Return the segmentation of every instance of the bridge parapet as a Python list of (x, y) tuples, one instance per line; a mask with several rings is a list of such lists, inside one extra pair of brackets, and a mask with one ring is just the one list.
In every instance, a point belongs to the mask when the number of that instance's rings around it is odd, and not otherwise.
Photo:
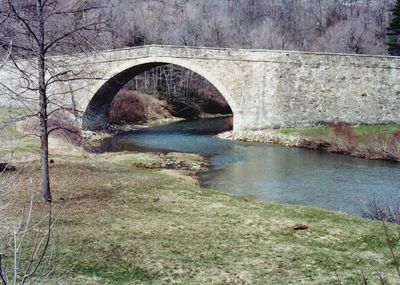
[[(96, 129), (107, 123), (107, 111), (113, 97), (126, 81), (143, 71), (161, 64), (175, 64), (192, 70), (210, 81), (220, 92), (231, 106), (234, 114), (234, 131), (266, 128), (306, 126), (330, 122), (339, 119), (358, 124), (387, 123), (400, 123), (400, 59), (396, 57), (368, 56), (281, 51), (161, 46), (156, 45), (105, 51), (95, 53), (50, 57), (49, 75), (61, 72), (69, 75), (63, 80), (52, 84), (49, 90), (52, 99), (56, 98), (57, 104), (76, 110), (75, 114), (86, 121), (86, 127)], [(0, 70), (1, 93), (0, 106), (14, 106), (35, 105), (36, 93), (26, 91), (27, 81), (21, 78), (20, 73), (10, 64)], [(35, 61), (19, 61), (22, 70), (29, 74), (28, 80), (35, 81)], [(25, 102), (19, 101), (22, 96)]]

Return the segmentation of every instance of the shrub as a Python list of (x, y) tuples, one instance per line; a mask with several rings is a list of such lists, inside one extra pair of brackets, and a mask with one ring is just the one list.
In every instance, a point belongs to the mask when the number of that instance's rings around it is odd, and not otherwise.
[(388, 150), (388, 156), (393, 160), (400, 161), (400, 132), (398, 132), (394, 134), (389, 143)]
[[(76, 124), (74, 120), (67, 115), (60, 112), (50, 115), (48, 121), (48, 128), (50, 137), (54, 137), (77, 146), (82, 146), (85, 142), (82, 136), (80, 127)], [(40, 135), (40, 124), (38, 118), (32, 118), (24, 124), (24, 131), (31, 134)]]
[(73, 119), (70, 118), (63, 114), (57, 114), (49, 118), (49, 130), (51, 131), (51, 135), (58, 138), (62, 139), (62, 140), (75, 145), (80, 146), (84, 143), (84, 139), (83, 139), (80, 127), (75, 123)]
[(332, 129), (334, 133), (337, 137), (344, 137), (350, 139), (354, 139), (355, 137), (355, 135), (350, 124), (346, 122), (338, 120), (336, 120), (333, 125), (332, 128)]
[(395, 199), (379, 200), (375, 198), (370, 200), (369, 201), (364, 209), (362, 209), (362, 217), (375, 220), (384, 221), (391, 223), (400, 224), (400, 199)]
[(111, 123), (119, 125), (126, 124), (139, 124), (149, 122), (147, 121), (171, 117), (169, 108), (167, 107), (165, 102), (157, 99), (150, 95), (130, 90), (122, 90), (117, 94), (112, 103), (109, 110), (109, 118)]
[(354, 133), (350, 124), (349, 123), (337, 120), (333, 125), (332, 128), (334, 134), (334, 138), (333, 138), (329, 147), (328, 148), (329, 151), (349, 154), (353, 154), (356, 150), (358, 145), (358, 138)]
[(342, 121), (336, 121), (331, 128), (334, 135), (330, 140), (327, 149), (328, 151), (342, 153), (374, 160), (391, 160), (400, 161), (400, 132), (396, 133), (392, 135), (384, 133), (374, 133), (362, 136), (357, 136), (354, 132), (350, 124)]

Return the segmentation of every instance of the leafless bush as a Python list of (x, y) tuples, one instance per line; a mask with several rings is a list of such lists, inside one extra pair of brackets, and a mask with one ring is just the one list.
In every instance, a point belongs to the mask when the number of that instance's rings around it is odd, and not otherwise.
[(400, 161), (400, 132), (396, 132), (398, 133), (395, 133), (391, 139), (390, 139), (387, 151), (389, 157), (393, 159), (393, 160)]
[(343, 137), (348, 139), (349, 140), (353, 140), (355, 139), (355, 135), (352, 129), (351, 124), (348, 123), (343, 121), (338, 120), (333, 124), (332, 129), (334, 133), (337, 137)]
[(82, 135), (81, 130), (74, 120), (70, 117), (64, 114), (59, 113), (54, 115), (49, 118), (49, 134), (61, 139), (67, 142), (77, 146), (81, 146), (84, 142)]
[(374, 134), (367, 135), (362, 138), (358, 138), (358, 147), (355, 153), (359, 156), (374, 160), (384, 159), (388, 159), (387, 148), (388, 150), (389, 142), (388, 135), (380, 133)]
[(34, 280), (37, 282), (46, 278), (50, 275), (54, 267), (53, 260), (53, 253), (50, 249), (50, 242), (53, 223), (51, 216), (51, 205), (48, 205), (48, 212), (42, 220), (36, 221), (32, 221), (33, 209), (33, 197), (29, 206), (25, 208), (16, 221), (9, 222), (9, 224), (1, 229), (0, 248), (0, 279), (4, 285), (15, 284), (25, 284), (29, 281)]
[[(62, 140), (68, 143), (72, 144), (76, 146), (81, 146), (85, 143), (81, 130), (74, 120), (67, 115), (61, 113), (57, 113), (49, 117), (48, 121), (49, 131), (49, 135)], [(39, 135), (40, 129), (40, 124), (38, 118), (29, 118), (24, 124), (24, 132), (34, 135)]]
[(374, 133), (361, 136), (357, 136), (354, 132), (350, 124), (340, 121), (336, 121), (332, 127), (334, 135), (330, 140), (327, 149), (328, 151), (342, 153), (374, 160), (389, 160), (400, 161), (400, 134), (398, 133), (393, 135), (382, 133)]
[(400, 225), (400, 199), (395, 199), (379, 200), (375, 198), (369, 201), (366, 206), (365, 209), (361, 209), (363, 217), (375, 220), (384, 221)]
[[(33, 283), (37, 284), (42, 282), (49, 277), (54, 269), (54, 244), (51, 243), (51, 234), (55, 219), (54, 220), (52, 215), (53, 207), (51, 204), (46, 204), (46, 209), (43, 214), (38, 215), (35, 198), (34, 187), (30, 187), (31, 191), (29, 197), (20, 197), (7, 205), (0, 205), (0, 219), (2, 222), (0, 228), (0, 284), (7, 285), (11, 285)], [(22, 171), (30, 172), (29, 167), (21, 167), (20, 171), (14, 174), (4, 173), (0, 173), (0, 198), (11, 195), (15, 195)], [(1, 199), (0, 202), (5, 201), (5, 199)]]
[(170, 112), (166, 103), (157, 99), (150, 95), (135, 91), (127, 90), (122, 90), (114, 99), (110, 107), (109, 114), (110, 122), (116, 124), (145, 123), (149, 121), (171, 117)]
[(393, 135), (381, 133), (377, 133), (364, 136), (358, 139), (358, 145), (357, 149), (354, 153), (354, 155), (374, 160), (389, 160), (400, 161), (400, 140), (396, 139), (397, 135)]
[[(362, 215), (363, 217), (381, 221), (382, 223), (384, 233), (385, 241), (392, 259), (392, 264), (394, 265), (397, 272), (398, 280), (400, 280), (400, 259), (397, 250), (400, 239), (400, 198), (381, 200), (375, 198), (370, 200), (365, 209), (362, 210)], [(388, 224), (397, 224), (398, 226), (396, 231), (393, 231), (393, 228)], [(384, 282), (383, 281), (382, 274), (380, 274), (381, 278), (381, 284), (389, 284)]]
[[(363, 217), (375, 220), (381, 221), (383, 230), (382, 235), (391, 258), (391, 265), (393, 265), (397, 274), (393, 278), (397, 280), (397, 283), (393, 283), (387, 279), (381, 271), (380, 272), (378, 267), (373, 275), (375, 275), (375, 279), (373, 281), (365, 275), (367, 274), (362, 270), (356, 270), (355, 273), (356, 279), (359, 284), (379, 284), (384, 285), (397, 284), (400, 280), (400, 260), (398, 252), (398, 246), (400, 239), (400, 199), (393, 199), (379, 200), (375, 198), (369, 201), (365, 208), (361, 209)], [(335, 271), (335, 275), (339, 283), (340, 284), (344, 284), (341, 277), (337, 271)], [(389, 224), (398, 224), (397, 229)]]
[(337, 120), (333, 125), (332, 128), (334, 135), (333, 140), (332, 140), (328, 149), (333, 152), (338, 152), (348, 154), (352, 154), (357, 150), (358, 144), (358, 140), (352, 129), (351, 125), (345, 122)]

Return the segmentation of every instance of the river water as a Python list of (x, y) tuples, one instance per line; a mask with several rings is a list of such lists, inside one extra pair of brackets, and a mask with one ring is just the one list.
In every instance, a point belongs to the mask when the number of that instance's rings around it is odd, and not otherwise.
[(304, 205), (328, 209), (360, 215), (371, 199), (384, 200), (400, 199), (400, 163), (377, 161), (372, 161), (335, 154), (298, 148), (291, 148), (274, 145), (231, 141), (219, 139), (214, 135), (229, 129), (229, 118), (184, 121), (157, 127), (123, 133), (101, 142), (103, 151), (119, 151), (128, 150), (173, 152), (187, 152), (200, 154), (208, 157), (211, 166), (210, 170), (200, 175), (200, 180), (203, 186), (240, 196), (245, 196), (263, 200), (284, 203)]

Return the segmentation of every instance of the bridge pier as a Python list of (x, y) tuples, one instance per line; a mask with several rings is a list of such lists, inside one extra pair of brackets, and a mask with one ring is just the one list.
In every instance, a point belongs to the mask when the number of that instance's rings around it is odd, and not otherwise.
[(106, 112), (101, 112), (97, 113), (91, 113), (87, 114), (81, 119), (82, 125), (81, 125), (83, 130), (92, 131), (97, 131), (110, 130), (111, 127), (109, 122), (108, 117)]

